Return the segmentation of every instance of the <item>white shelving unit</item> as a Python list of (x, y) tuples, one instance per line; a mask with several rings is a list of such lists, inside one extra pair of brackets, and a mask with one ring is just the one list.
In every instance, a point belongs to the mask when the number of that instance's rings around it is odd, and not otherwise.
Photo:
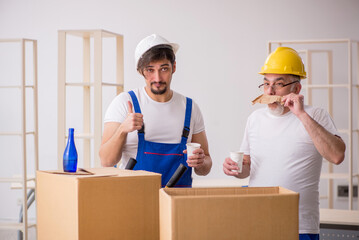
[[(35, 189), (36, 193), (36, 183), (35, 178), (36, 170), (38, 170), (38, 112), (37, 105), (38, 107), (37, 92), (37, 41), (28, 39), (0, 39), (0, 44), (5, 43), (18, 43), (21, 49), (21, 81), (20, 85), (0, 86), (0, 91), (5, 91), (12, 88), (19, 89), (21, 93), (21, 107), (19, 110), (21, 113), (21, 122), (20, 131), (16, 132), (0, 132), (0, 135), (5, 136), (19, 136), (21, 139), (21, 146), (18, 147), (22, 152), (22, 165), (18, 167), (22, 170), (22, 174), (11, 178), (0, 178), (0, 183), (10, 183), (12, 189), (18, 189), (22, 190), (22, 199), (23, 219), (22, 223), (6, 222), (0, 223), (0, 229), (7, 229), (18, 230), (22, 231), (24, 240), (28, 240), (28, 228), (32, 227), (36, 227), (36, 223), (29, 223), (28, 218), (28, 190)], [(33, 56), (32, 63), (33, 61), (33, 85), (26, 85), (26, 63), (25, 59), (26, 49), (26, 43), (32, 44)], [(32, 176), (29, 176), (27, 170), (27, 141), (26, 137), (32, 134), (34, 141), (34, 159), (35, 171)], [(30, 100), (26, 95), (26, 89), (28, 88), (33, 90), (33, 107), (34, 123), (33, 130), (29, 131), (26, 128), (26, 112), (30, 109), (26, 109), (26, 102)]]
[[(305, 100), (307, 104), (311, 105), (313, 100), (312, 93), (313, 89), (325, 89), (329, 95), (327, 101), (329, 114), (333, 117), (333, 104), (334, 100), (343, 102), (343, 106), (348, 106), (347, 128), (337, 130), (342, 134), (347, 135), (348, 142), (346, 143), (347, 153), (344, 160), (348, 162), (348, 171), (345, 173), (334, 173), (334, 165), (324, 160), (328, 164), (328, 172), (321, 174), (321, 179), (328, 180), (328, 196), (320, 197), (328, 200), (328, 209), (321, 209), (321, 222), (326, 223), (337, 223), (335, 224), (346, 223), (342, 220), (345, 215), (350, 219), (349, 223), (355, 221), (354, 219), (359, 219), (359, 211), (353, 210), (354, 199), (353, 196), (353, 178), (359, 182), (359, 166), (358, 159), (354, 159), (353, 154), (354, 150), (359, 150), (358, 146), (359, 132), (359, 103), (354, 101), (353, 94), (353, 90), (357, 89), (357, 96), (359, 96), (359, 42), (349, 39), (326, 39), (324, 40), (304, 40), (282, 41), (272, 41), (268, 42), (268, 53), (272, 52), (273, 45), (284, 46), (300, 45), (303, 49), (298, 51), (301, 55), (305, 55), (304, 59), (306, 64), (307, 78), (303, 86), (306, 92), (307, 96)], [(317, 49), (309, 49), (308, 46), (319, 45), (324, 46), (333, 46), (333, 44), (342, 44), (346, 45), (346, 50), (348, 66), (347, 67), (348, 76), (347, 83), (341, 84), (333, 84), (333, 50), (329, 47), (329, 50)], [(348, 182), (349, 189), (348, 206), (348, 210), (341, 210), (333, 209), (334, 200), (333, 185), (333, 181), (340, 179)], [(315, 84), (312, 75), (313, 55), (318, 53), (326, 55), (327, 63), (327, 84)], [(334, 99), (333, 94), (333, 89), (343, 89), (347, 91), (347, 98)], [(353, 117), (354, 107), (358, 108), (357, 115), (358, 122), (353, 125)], [(353, 45), (356, 45), (356, 66), (353, 65), (355, 54), (353, 50)], [(357, 76), (357, 82), (353, 83), (353, 75), (355, 69)], [(358, 170), (353, 169), (353, 162), (357, 162)], [(355, 143), (353, 137), (356, 133), (357, 140)], [(359, 208), (359, 200), (358, 202), (358, 210)]]
[[(115, 87), (117, 94), (123, 91), (124, 76), (123, 51), (123, 36), (118, 34), (103, 30), (59, 30), (58, 33), (58, 169), (63, 169), (62, 163), (63, 153), (66, 146), (66, 91), (67, 87), (78, 87), (83, 88), (83, 133), (75, 134), (75, 138), (83, 140), (83, 153), (82, 153), (84, 161), (84, 167), (100, 167), (101, 165), (98, 153), (100, 148), (102, 135), (102, 127), (103, 123), (102, 116), (102, 87)], [(67, 37), (71, 35), (82, 39), (83, 43), (83, 82), (68, 82), (66, 79), (66, 49)], [(103, 70), (103, 38), (115, 38), (116, 42), (116, 81), (112, 83), (103, 82), (102, 78)], [(93, 39), (94, 44), (93, 48), (94, 52), (93, 61), (93, 72), (94, 80), (91, 82), (91, 39)], [(94, 89), (94, 103), (92, 117), (90, 113), (91, 105), (90, 87)], [(94, 141), (93, 153), (94, 159), (94, 166), (91, 166), (91, 140)], [(94, 122), (94, 131), (91, 130), (91, 118)], [(79, 66), (70, 66), (73, 67), (81, 67)]]

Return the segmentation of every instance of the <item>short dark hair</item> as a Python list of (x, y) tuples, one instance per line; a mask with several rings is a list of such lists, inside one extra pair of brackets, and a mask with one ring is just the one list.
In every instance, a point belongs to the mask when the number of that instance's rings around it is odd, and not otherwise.
[(162, 44), (163, 45), (158, 45), (151, 48), (144, 53), (141, 57), (138, 62), (137, 69), (137, 71), (143, 75), (143, 70), (150, 62), (157, 61), (165, 59), (169, 60), (173, 67), (173, 65), (175, 61), (175, 55), (173, 50), (171, 46), (170, 45)]

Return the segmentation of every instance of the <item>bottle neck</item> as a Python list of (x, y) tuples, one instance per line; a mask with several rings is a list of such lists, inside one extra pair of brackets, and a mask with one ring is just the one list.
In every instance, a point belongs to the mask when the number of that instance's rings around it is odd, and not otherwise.
[(74, 138), (74, 130), (75, 129), (71, 128), (70, 127), (69, 132), (68, 138), (73, 140)]

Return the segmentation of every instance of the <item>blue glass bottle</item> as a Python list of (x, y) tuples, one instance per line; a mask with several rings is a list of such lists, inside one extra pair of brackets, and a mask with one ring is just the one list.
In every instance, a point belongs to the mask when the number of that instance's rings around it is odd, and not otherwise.
[(77, 152), (75, 145), (74, 138), (74, 128), (69, 128), (69, 133), (68, 138), (67, 145), (64, 152), (63, 157), (63, 170), (66, 172), (76, 172), (77, 168), (78, 157)]

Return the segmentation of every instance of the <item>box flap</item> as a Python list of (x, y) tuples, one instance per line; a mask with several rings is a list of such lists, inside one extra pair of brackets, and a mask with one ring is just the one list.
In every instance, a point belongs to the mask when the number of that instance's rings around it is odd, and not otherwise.
[(152, 176), (156, 175), (161, 176), (161, 174), (150, 172), (140, 170), (138, 171), (120, 169), (112, 167), (106, 167), (102, 168), (79, 168), (77, 172), (73, 173), (71, 173), (65, 172), (61, 170), (43, 171), (39, 171), (42, 172), (53, 174), (64, 175), (72, 177), (80, 178), (84, 178), (105, 177), (113, 176), (120, 177), (125, 177), (146, 176)]
[(80, 168), (75, 172), (64, 172), (63, 170), (59, 170), (45, 171), (44, 172), (56, 174), (73, 175), (91, 175), (95, 174), (87, 170)]
[(137, 171), (132, 170), (118, 169), (119, 168), (109, 167), (104, 167), (102, 168), (88, 168), (84, 169), (95, 174), (96, 175), (116, 175), (120, 177), (145, 176), (151, 176), (156, 175), (161, 176), (161, 174), (151, 172), (140, 170), (135, 170)]
[(232, 196), (243, 197), (253, 195), (264, 195), (268, 196), (269, 195), (298, 194), (282, 187), (231, 187), (227, 188), (166, 188), (162, 191), (170, 196), (175, 198), (180, 197), (205, 197), (226, 196)]

